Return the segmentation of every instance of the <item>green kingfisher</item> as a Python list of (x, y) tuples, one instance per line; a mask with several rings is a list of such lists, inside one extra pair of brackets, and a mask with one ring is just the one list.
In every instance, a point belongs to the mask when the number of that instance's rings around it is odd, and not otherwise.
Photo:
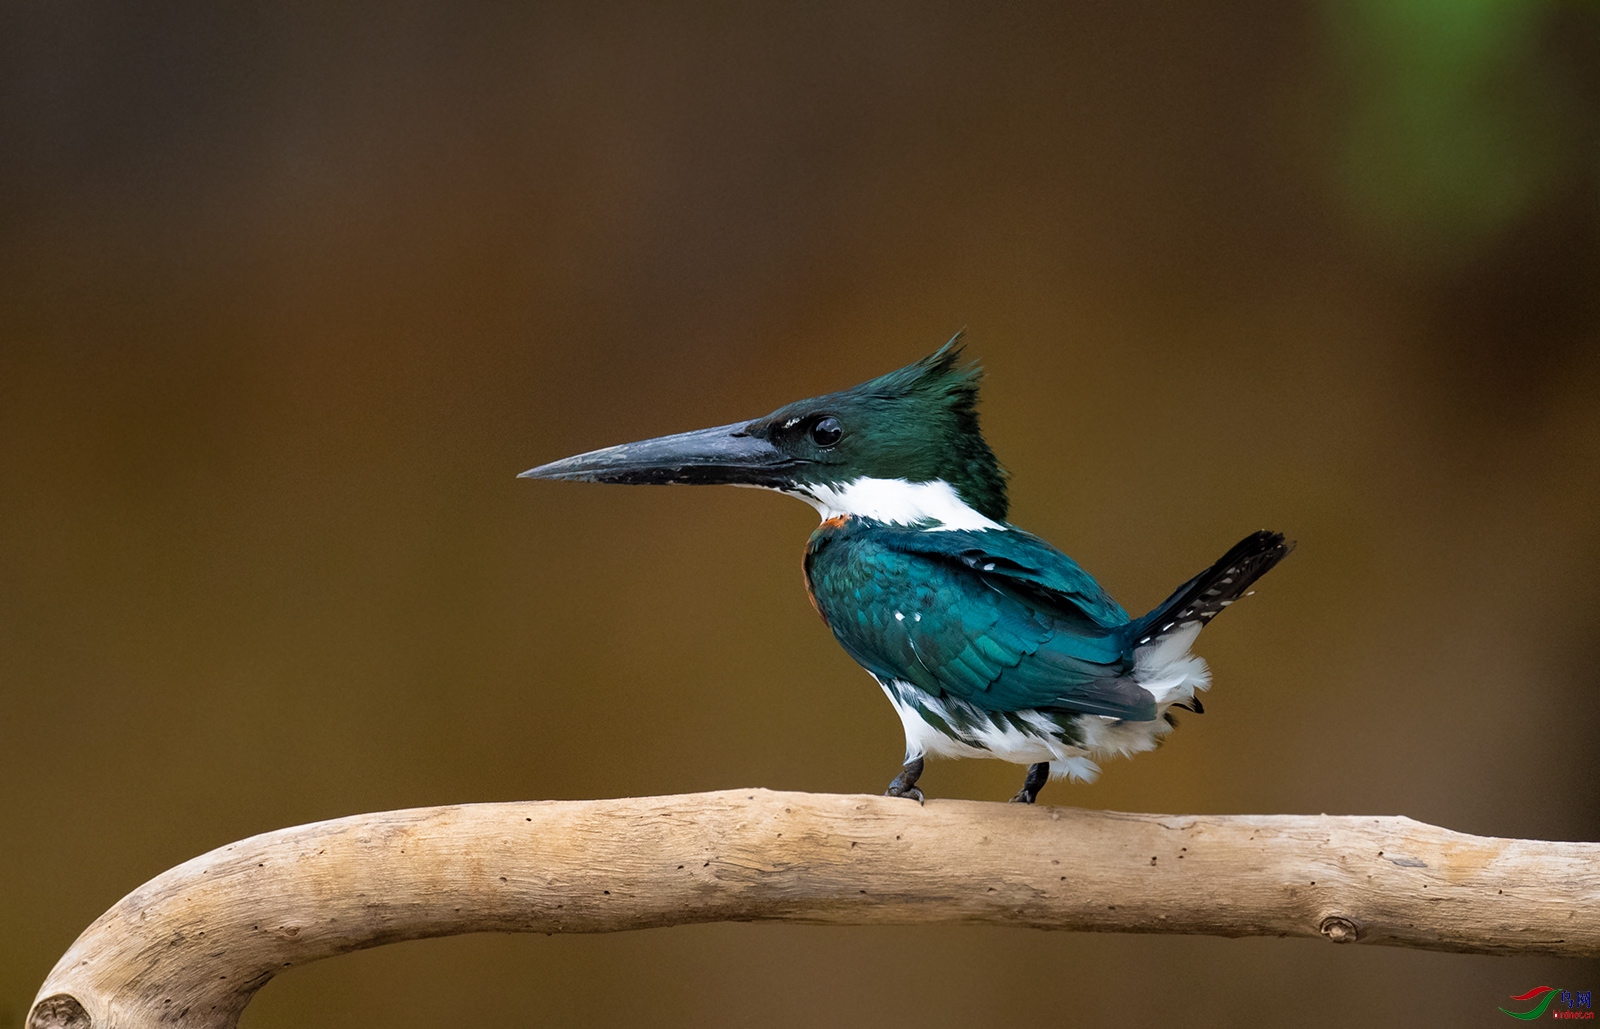
[(904, 765), (885, 792), (918, 800), (925, 756), (992, 757), (1030, 766), (1015, 802), (1032, 803), (1051, 776), (1091, 781), (1099, 772), (1095, 759), (1152, 750), (1176, 724), (1169, 709), (1204, 710), (1196, 692), (1209, 687), (1208, 665), (1189, 651), (1201, 629), (1287, 554), (1293, 545), (1278, 532), (1254, 532), (1144, 616), (1133, 619), (1084, 569), (1053, 545), (1008, 523), (1006, 475), (981, 433), (976, 408), (981, 368), (960, 363), (960, 333), (933, 355), (845, 391), (791, 403), (761, 418), (596, 450), (527, 470), (519, 477), (631, 484), (720, 484), (771, 489), (800, 499), (817, 509), (823, 521), (804, 547), (804, 579), (813, 605), (844, 649), (875, 678), (902, 721), (906, 743)]

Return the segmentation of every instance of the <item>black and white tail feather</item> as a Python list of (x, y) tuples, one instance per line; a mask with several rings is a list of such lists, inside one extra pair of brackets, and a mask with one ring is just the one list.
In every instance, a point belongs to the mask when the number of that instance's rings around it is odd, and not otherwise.
[(1295, 546), (1280, 533), (1262, 529), (1243, 539), (1209, 568), (1179, 588), (1174, 594), (1144, 617), (1136, 634), (1135, 647), (1143, 647), (1198, 625), (1202, 627), (1247, 592), (1250, 586), (1286, 556)]
[[(1145, 685), (1166, 705), (1198, 713), (1205, 712), (1197, 692), (1209, 687), (1209, 674), (1203, 662), (1189, 654), (1191, 644), (1205, 625), (1238, 599), (1248, 594), (1253, 583), (1283, 559), (1295, 546), (1280, 533), (1263, 530), (1244, 538), (1209, 568), (1177, 589), (1170, 597), (1137, 622), (1133, 633), (1136, 664), (1146, 681)], [(1160, 680), (1172, 681), (1172, 673), (1187, 665), (1193, 669), (1180, 677), (1176, 688), (1161, 689)]]

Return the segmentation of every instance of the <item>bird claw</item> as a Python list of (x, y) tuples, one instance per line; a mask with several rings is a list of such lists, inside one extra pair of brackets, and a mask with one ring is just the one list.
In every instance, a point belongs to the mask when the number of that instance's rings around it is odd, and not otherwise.
[(1030, 765), (1025, 781), (1021, 789), (1010, 799), (1010, 803), (1034, 804), (1040, 791), (1048, 781), (1050, 772), (1050, 766), (1048, 762), (1040, 762)]
[(896, 797), (904, 797), (916, 800), (920, 805), (925, 801), (921, 791), (917, 788), (916, 783), (923, 771), (924, 761), (922, 757), (917, 757), (906, 763), (899, 774), (892, 780), (885, 792), (885, 796)]

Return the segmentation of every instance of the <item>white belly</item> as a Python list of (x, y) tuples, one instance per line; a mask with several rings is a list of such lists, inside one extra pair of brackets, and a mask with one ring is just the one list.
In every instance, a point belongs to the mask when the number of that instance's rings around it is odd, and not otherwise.
[(905, 680), (878, 681), (901, 719), (905, 733), (907, 761), (926, 755), (955, 758), (990, 757), (1024, 765), (1050, 761), (1052, 778), (1066, 777), (1090, 783), (1100, 774), (1096, 758), (1127, 756), (1154, 749), (1174, 725), (1165, 717), (1170, 706), (1191, 700), (1196, 690), (1209, 687), (1209, 673), (1204, 660), (1187, 652), (1198, 630), (1177, 634), (1136, 652), (1133, 678), (1157, 700), (1157, 718), (1146, 721), (1133, 721), (1098, 715), (1051, 715), (1035, 710), (993, 714), (955, 697), (936, 698)]

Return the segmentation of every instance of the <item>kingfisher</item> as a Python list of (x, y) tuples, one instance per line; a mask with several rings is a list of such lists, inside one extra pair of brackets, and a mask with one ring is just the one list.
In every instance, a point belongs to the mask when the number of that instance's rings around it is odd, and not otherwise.
[(927, 357), (850, 389), (785, 405), (761, 418), (594, 450), (526, 470), (519, 478), (634, 484), (732, 485), (773, 490), (806, 501), (823, 519), (804, 546), (803, 575), (811, 603), (843, 648), (876, 680), (903, 724), (906, 753), (886, 795), (924, 800), (918, 785), (926, 757), (991, 757), (1029, 766), (1014, 802), (1032, 804), (1051, 777), (1091, 781), (1099, 774), (1097, 759), (1149, 751), (1175, 727), (1174, 708), (1203, 712), (1198, 693), (1211, 685), (1207, 664), (1190, 650), (1199, 632), (1293, 549), (1281, 533), (1258, 530), (1146, 614), (1133, 619), (1081, 566), (1050, 543), (1007, 522), (1007, 476), (980, 431), (977, 406), (982, 369), (962, 362), (962, 333)]

